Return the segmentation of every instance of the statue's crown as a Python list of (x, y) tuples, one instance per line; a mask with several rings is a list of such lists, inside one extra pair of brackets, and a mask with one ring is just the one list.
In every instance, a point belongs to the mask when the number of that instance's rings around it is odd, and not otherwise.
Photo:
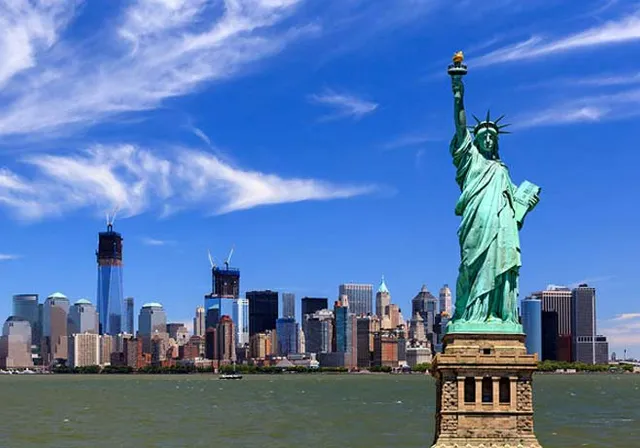
[(490, 111), (488, 109), (487, 113), (486, 118), (483, 122), (474, 115), (473, 116), (476, 122), (476, 126), (469, 126), (475, 136), (482, 132), (487, 131), (493, 132), (496, 134), (506, 134), (511, 133), (507, 131), (503, 131), (503, 128), (510, 126), (510, 124), (506, 124), (500, 125), (499, 122), (503, 119), (505, 115), (502, 115), (492, 122), (490, 115)]

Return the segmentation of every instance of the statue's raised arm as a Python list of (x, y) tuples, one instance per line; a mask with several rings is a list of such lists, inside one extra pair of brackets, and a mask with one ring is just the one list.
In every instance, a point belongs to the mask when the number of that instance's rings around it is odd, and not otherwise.
[(467, 69), (463, 62), (464, 58), (463, 53), (460, 51), (453, 56), (453, 63), (449, 67), (448, 73), (451, 75), (454, 98), (454, 119), (458, 141), (460, 141), (464, 138), (467, 126), (466, 115), (464, 107), (464, 86), (462, 78), (466, 73)]

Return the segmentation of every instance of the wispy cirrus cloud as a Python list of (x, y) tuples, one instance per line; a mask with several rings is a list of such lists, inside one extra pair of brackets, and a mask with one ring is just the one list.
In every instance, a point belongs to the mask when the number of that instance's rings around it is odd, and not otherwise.
[(433, 142), (441, 140), (441, 139), (434, 137), (432, 133), (410, 133), (408, 134), (404, 134), (390, 140), (382, 145), (382, 150), (393, 150), (406, 147), (412, 147), (422, 145), (426, 143)]
[(613, 319), (611, 320), (617, 321), (621, 321), (635, 319), (640, 319), (640, 313), (624, 313), (617, 316)]
[[(198, 0), (138, 0), (126, 3), (118, 20), (106, 23), (98, 39), (82, 41), (68, 41), (60, 37), (76, 10), (72, 1), (51, 0), (46, 2), (16, 1), (5, 7), (0, 23), (7, 27), (0, 42), (0, 85), (4, 82), (6, 86), (0, 94), (0, 101), (5, 105), (0, 112), (0, 135), (47, 135), (108, 120), (125, 113), (154, 109), (170, 98), (191, 93), (208, 83), (224, 80), (241, 73), (255, 63), (279, 52), (302, 35), (317, 30), (315, 25), (283, 25), (284, 21), (296, 10), (299, 0), (225, 0), (221, 2)], [(106, 44), (97, 47), (96, 40)]]
[(0, 170), (0, 205), (14, 212), (21, 219), (32, 220), (61, 215), (69, 211), (89, 209), (100, 215), (106, 210), (119, 209), (119, 216), (127, 217), (155, 210), (164, 216), (178, 211), (195, 207), (219, 214), (248, 209), (263, 205), (353, 197), (374, 191), (374, 186), (360, 186), (340, 185), (308, 178), (286, 178), (273, 174), (243, 169), (225, 162), (211, 153), (180, 148), (163, 157), (148, 149), (133, 145), (99, 146), (78, 153), (63, 155), (42, 154), (25, 157), (23, 161), (33, 173), (31, 177), (21, 176), (7, 169)]
[(605, 320), (599, 323), (598, 333), (607, 336), (610, 346), (615, 350), (625, 349), (633, 347), (636, 349), (635, 354), (637, 358), (638, 349), (640, 349), (640, 313), (624, 313), (612, 319)]
[(142, 239), (142, 243), (149, 246), (165, 246), (175, 244), (175, 241), (171, 240), (165, 240), (148, 237), (143, 237)]
[(616, 20), (611, 20), (576, 33), (557, 37), (550, 37), (534, 36), (528, 39), (497, 49), (478, 57), (472, 59), (469, 63), (475, 67), (485, 66), (497, 63), (525, 60), (531, 60), (564, 53), (609, 45), (629, 43), (640, 40), (640, 14), (636, 12), (622, 17)]
[(604, 93), (600, 94), (584, 95), (565, 99), (545, 108), (524, 113), (514, 119), (514, 127), (523, 128), (579, 123), (586, 122), (590, 123), (627, 118), (640, 115), (640, 88), (632, 88), (609, 94)]
[(377, 103), (363, 99), (349, 93), (338, 93), (332, 90), (328, 89), (320, 94), (313, 94), (309, 96), (309, 100), (313, 103), (327, 106), (333, 108), (335, 112), (329, 115), (324, 116), (322, 120), (327, 120), (341, 118), (346, 118), (350, 117), (355, 119), (359, 119), (366, 115), (374, 112), (378, 107)]
[(20, 256), (18, 255), (12, 254), (8, 254), (0, 253), (0, 262), (4, 261), (8, 261), (13, 260), (20, 258)]

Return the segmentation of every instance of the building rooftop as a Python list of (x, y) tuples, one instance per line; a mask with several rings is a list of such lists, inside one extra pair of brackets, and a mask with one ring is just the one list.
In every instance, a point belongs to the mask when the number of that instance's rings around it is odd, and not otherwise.
[(76, 305), (92, 305), (92, 304), (89, 300), (85, 299), (79, 299), (73, 304)]
[(160, 303), (156, 302), (151, 302), (143, 304), (142, 308), (162, 308), (162, 306)]
[(381, 283), (378, 289), (378, 293), (389, 293), (389, 291), (385, 282), (384, 276), (382, 276)]
[(47, 298), (58, 299), (67, 299), (67, 297), (63, 294), (59, 292), (56, 292), (52, 294)]

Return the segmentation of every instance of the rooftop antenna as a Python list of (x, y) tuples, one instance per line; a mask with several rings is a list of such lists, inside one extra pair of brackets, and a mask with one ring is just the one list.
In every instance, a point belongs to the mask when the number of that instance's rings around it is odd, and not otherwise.
[(234, 246), (232, 246), (232, 247), (227, 258), (224, 263), (225, 265), (225, 267), (228, 271), (229, 267), (230, 261), (234, 251)]
[(212, 256), (209, 249), (208, 251), (207, 249), (208, 257), (212, 270), (216, 267), (215, 262), (215, 261)]

